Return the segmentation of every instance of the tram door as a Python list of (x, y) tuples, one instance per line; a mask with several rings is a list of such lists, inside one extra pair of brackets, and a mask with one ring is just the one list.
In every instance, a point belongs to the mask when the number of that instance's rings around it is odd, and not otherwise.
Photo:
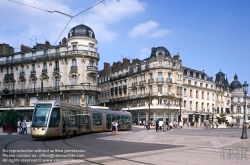
[(111, 125), (112, 121), (111, 114), (106, 114), (106, 130), (111, 130)]
[(62, 111), (62, 134), (66, 134), (66, 111), (64, 108)]

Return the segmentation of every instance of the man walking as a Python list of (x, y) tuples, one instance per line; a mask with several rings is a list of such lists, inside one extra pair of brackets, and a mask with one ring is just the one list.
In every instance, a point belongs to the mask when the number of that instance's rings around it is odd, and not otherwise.
[(27, 125), (26, 120), (23, 120), (22, 125), (22, 135), (23, 135), (25, 131), (27, 136)]
[(157, 118), (156, 120), (156, 132), (158, 132), (159, 124), (159, 122)]

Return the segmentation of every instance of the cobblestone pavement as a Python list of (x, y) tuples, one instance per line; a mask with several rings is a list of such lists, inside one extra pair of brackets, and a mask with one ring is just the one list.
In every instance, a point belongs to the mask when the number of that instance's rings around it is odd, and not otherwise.
[[(206, 130), (198, 127), (196, 128), (173, 129), (166, 132), (156, 132), (153, 126), (148, 132), (141, 126), (134, 126), (132, 131), (120, 131), (118, 135), (112, 135), (108, 132), (90, 134), (64, 139), (58, 139), (46, 141), (40, 141), (34, 140), (30, 137), (8, 146), (12, 148), (44, 148), (48, 147), (56, 149), (81, 148), (86, 150), (86, 155), (82, 162), (64, 162), (46, 163), (46, 165), (65, 165), (76, 164), (91, 165), (95, 164), (116, 165), (139, 164), (156, 165), (160, 164), (179, 165), (193, 165), (208, 164), (219, 165), (223, 164), (232, 165), (230, 164), (248, 165), (250, 161), (250, 139), (240, 139), (242, 131), (242, 129), (234, 129), (229, 128), (225, 129), (214, 129)], [(4, 147), (3, 141), (7, 140), (4, 136), (0, 136), (3, 140), (0, 141), (1, 146)], [(16, 134), (12, 136), (16, 138), (18, 137), (23, 138), (26, 136)], [(250, 128), (247, 131), (248, 136), (250, 136)]]

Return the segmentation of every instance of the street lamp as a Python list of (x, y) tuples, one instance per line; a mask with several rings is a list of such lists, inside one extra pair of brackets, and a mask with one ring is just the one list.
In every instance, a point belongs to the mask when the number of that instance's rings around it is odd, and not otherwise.
[(244, 119), (242, 133), (241, 139), (247, 139), (246, 126), (247, 115), (246, 114), (246, 103), (247, 105), (246, 100), (246, 95), (248, 91), (248, 86), (249, 86), (246, 82), (246, 80), (243, 85), (241, 86), (243, 86), (244, 98), (245, 102), (244, 109)]
[(237, 106), (238, 117), (237, 118), (237, 129), (238, 129), (240, 125), (239, 126), (240, 122), (239, 115), (241, 108), (241, 106)]
[(214, 129), (214, 115), (216, 111), (216, 109), (214, 108), (212, 108), (213, 112), (212, 123), (212, 129)]
[[(151, 92), (150, 94), (151, 90), (150, 88), (149, 91), (149, 105), (148, 103), (149, 107), (148, 112), (149, 113), (148, 118), (148, 123), (150, 123), (151, 123), (150, 118), (150, 111), (151, 97)], [(150, 129), (150, 124), (148, 125), (148, 129)]]
[[(170, 115), (169, 117), (170, 112), (168, 112), (168, 125), (168, 130), (170, 130), (170, 122), (171, 124), (170, 119)], [(169, 111), (170, 106), (170, 102), (169, 100), (167, 105), (168, 107), (168, 111)]]

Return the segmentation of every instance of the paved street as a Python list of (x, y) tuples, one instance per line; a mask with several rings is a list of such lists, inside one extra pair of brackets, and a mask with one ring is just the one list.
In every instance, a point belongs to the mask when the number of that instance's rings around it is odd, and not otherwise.
[[(206, 130), (199, 128), (195, 128), (173, 129), (167, 132), (155, 132), (155, 128), (151, 128), (151, 130), (147, 131), (141, 126), (134, 126), (132, 131), (120, 131), (118, 135), (112, 135), (108, 132), (83, 135), (65, 139), (61, 138), (46, 140), (41, 140), (33, 139), (28, 135), (13, 134), (13, 135), (0, 134), (0, 147), (6, 150), (30, 149), (38, 154), (42, 154), (37, 150), (45, 150), (56, 151), (56, 153), (60, 153), (60, 151), (74, 150), (81, 150), (81, 152), (84, 157), (71, 159), (69, 162), (52, 162), (50, 163), (46, 162), (44, 157), (38, 160), (42, 161), (33, 163), (29, 162), (21, 163), (24, 164), (45, 164), (49, 165), (62, 164), (106, 164), (110, 165), (123, 164), (171, 164), (175, 165), (212, 164), (238, 164), (242, 165), (249, 164), (250, 160), (250, 138), (246, 140), (240, 140), (242, 129), (214, 129)], [(21, 164), (16, 162), (3, 162), (0, 164)], [(250, 128), (246, 131), (250, 137)], [(4, 152), (2, 150), (1, 159), (4, 160), (3, 156)], [(55, 157), (50, 159), (55, 161)], [(50, 152), (51, 155), (56, 154)], [(24, 157), (22, 159), (30, 159)]]

